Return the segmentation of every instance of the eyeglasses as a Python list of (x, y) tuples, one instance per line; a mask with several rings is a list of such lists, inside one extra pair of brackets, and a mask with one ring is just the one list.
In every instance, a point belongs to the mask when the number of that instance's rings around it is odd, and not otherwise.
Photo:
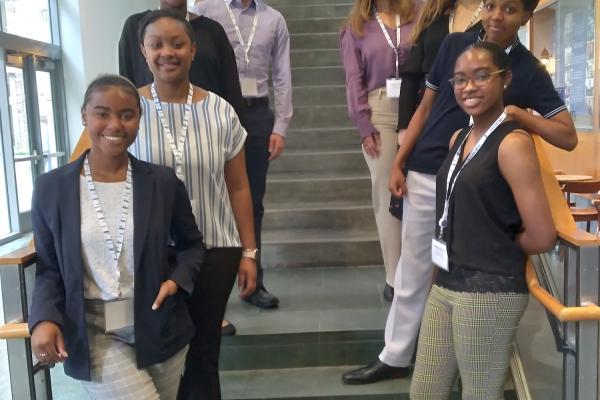
[(493, 72), (481, 71), (475, 74), (472, 78), (468, 78), (464, 76), (457, 75), (450, 79), (449, 80), (450, 83), (455, 89), (462, 90), (467, 86), (470, 80), (476, 87), (480, 88), (486, 85), (490, 81), (492, 77), (501, 73), (505, 71), (504, 68)]

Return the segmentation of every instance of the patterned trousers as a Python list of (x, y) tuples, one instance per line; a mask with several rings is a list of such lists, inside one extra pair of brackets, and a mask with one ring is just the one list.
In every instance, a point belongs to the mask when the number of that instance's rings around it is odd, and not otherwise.
[(131, 343), (132, 335), (128, 334), (122, 337), (104, 333), (104, 325), (103, 308), (100, 302), (94, 302), (86, 301), (86, 321), (88, 325), (88, 335), (90, 346), (91, 382), (81, 381), (91, 399), (98, 400), (176, 400), (177, 393), (188, 347), (186, 346), (172, 357), (161, 363), (152, 365), (146, 368), (138, 369), (136, 365), (135, 344)]
[(463, 385), (463, 399), (474, 400), (494, 400), (501, 399), (506, 379), (506, 375), (510, 360), (512, 344), (519, 322), (528, 304), (529, 295), (520, 293), (474, 293), (456, 292), (434, 285), (428, 298), (420, 330), (416, 362), (411, 384), (410, 397), (414, 400), (421, 399), (428, 400), (447, 399), (458, 372)]

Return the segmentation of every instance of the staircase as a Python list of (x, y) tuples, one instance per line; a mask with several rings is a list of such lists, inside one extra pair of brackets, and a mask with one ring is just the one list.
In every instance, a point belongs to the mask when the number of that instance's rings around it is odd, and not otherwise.
[(279, 310), (259, 310), (240, 301), (233, 293), (226, 316), (238, 327), (238, 336), (223, 339), (221, 363), (223, 398), (228, 400), (255, 399), (364, 399), (375, 400), (396, 398), (408, 390), (409, 380), (398, 380), (360, 387), (341, 385), (341, 374), (348, 369), (371, 360), (381, 350), (388, 304), (381, 296), (385, 277), (371, 202), (370, 178), (361, 150), (358, 134), (347, 116), (344, 73), (339, 51), (339, 31), (349, 12), (354, 0), (329, 0), (332, 4), (319, 0), (269, 0), (268, 3), (284, 14), (291, 35), (294, 117), (287, 136), (285, 151), (279, 159), (271, 163), (269, 170), (263, 227), (262, 261), (265, 268), (265, 282), (270, 291), (279, 296), (281, 302)]
[(358, 134), (348, 118), (345, 97), (345, 79), (339, 51), (339, 30), (348, 15), (352, 0), (331, 0), (336, 4), (325, 4), (321, 1), (270, 0), (269, 4), (276, 8), (285, 16), (291, 36), (294, 115), (286, 141), (286, 148), (282, 156), (271, 165), (269, 170), (263, 227), (263, 263), (266, 268), (379, 265), (382, 261), (370, 198), (370, 180), (360, 147)]

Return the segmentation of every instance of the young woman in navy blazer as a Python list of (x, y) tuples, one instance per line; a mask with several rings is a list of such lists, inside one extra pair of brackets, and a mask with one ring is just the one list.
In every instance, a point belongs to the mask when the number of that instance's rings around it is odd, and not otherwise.
[[(192, 293), (196, 274), (204, 258), (205, 250), (184, 185), (170, 168), (150, 164), (136, 159), (126, 151), (136, 137), (141, 113), (139, 96), (134, 86), (125, 78), (107, 75), (97, 78), (87, 89), (82, 110), (82, 119), (91, 137), (91, 149), (74, 162), (42, 175), (36, 182), (32, 207), (32, 220), (36, 251), (38, 255), (35, 286), (29, 321), (34, 353), (42, 363), (64, 362), (65, 373), (78, 380), (89, 381), (84, 386), (92, 398), (175, 398), (188, 344), (194, 333), (194, 326), (189, 316), (184, 297)], [(134, 321), (129, 333), (105, 333), (96, 323), (104, 318), (103, 307), (105, 302), (129, 297), (133, 298)], [(121, 220), (129, 220), (128, 224), (119, 224), (126, 234), (119, 236), (110, 221), (111, 207), (103, 209), (107, 224), (103, 226), (91, 204), (103, 205), (102, 189), (125, 182), (129, 183), (131, 201), (127, 202), (127, 186), (114, 197), (122, 200)], [(114, 270), (109, 256), (104, 263), (94, 261), (92, 248), (115, 257), (119, 265)], [(87, 237), (99, 234), (110, 234), (111, 240), (97, 240), (86, 247)], [(111, 251), (109, 242), (116, 238), (115, 251)], [(100, 203), (92, 203), (96, 190)], [(119, 287), (118, 291), (111, 294), (111, 287)], [(84, 218), (91, 211), (93, 218)], [(123, 248), (119, 252), (119, 237)]]

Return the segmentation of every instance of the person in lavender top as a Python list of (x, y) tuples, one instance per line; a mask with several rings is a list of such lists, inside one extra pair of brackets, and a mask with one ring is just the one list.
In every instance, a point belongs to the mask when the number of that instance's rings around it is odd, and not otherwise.
[[(287, 129), (293, 115), (290, 55), (290, 39), (286, 23), (281, 13), (259, 0), (203, 0), (194, 5), (193, 12), (217, 21), (223, 26), (235, 53), (244, 103), (247, 107), (245, 128), (249, 134), (245, 144), (246, 166), (252, 195), (256, 244), (259, 250), (257, 257), (257, 284), (255, 293), (242, 299), (260, 308), (273, 308), (278, 306), (279, 299), (267, 291), (264, 285), (263, 273), (260, 261), (261, 235), (262, 221), (264, 212), (263, 199), (266, 188), (266, 179), (269, 162), (277, 158), (283, 151)], [(274, 92), (275, 114), (269, 107), (269, 78), (270, 72)]]
[(412, 0), (357, 0), (340, 35), (341, 52), (346, 77), (348, 112), (359, 132), (364, 156), (370, 172), (372, 187), (372, 200), (386, 273), (386, 283), (383, 296), (390, 301), (393, 297), (393, 286), (396, 267), (400, 256), (401, 232), (401, 223), (388, 212), (389, 198), (387, 183), (398, 140), (395, 130), (397, 122), (400, 85), (399, 74), (409, 52), (411, 34), (421, 5)]

